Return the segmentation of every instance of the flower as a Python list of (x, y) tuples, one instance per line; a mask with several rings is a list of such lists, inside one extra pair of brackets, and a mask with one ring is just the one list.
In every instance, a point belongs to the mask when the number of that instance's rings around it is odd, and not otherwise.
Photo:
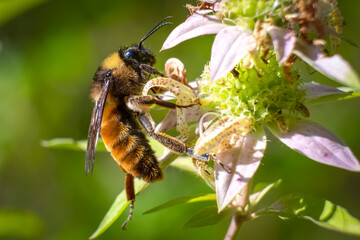
[[(354, 91), (360, 90), (360, 80), (349, 64), (339, 55), (327, 56), (324, 50), (326, 46), (326, 34), (331, 34), (332, 43), (330, 50), (335, 51), (338, 45), (342, 26), (342, 21), (335, 22), (342, 19), (335, 1), (278, 1), (272, 0), (264, 1), (225, 0), (220, 2), (216, 1), (212, 8), (192, 8), (192, 14), (186, 21), (175, 28), (164, 43), (162, 50), (173, 47), (185, 40), (205, 34), (216, 34), (212, 49), (210, 63), (206, 65), (200, 79), (197, 80), (198, 88), (197, 96), (200, 100), (202, 107), (194, 107), (185, 113), (186, 121), (199, 120), (198, 126), (200, 134), (194, 149), (197, 154), (208, 152), (217, 153), (216, 158), (231, 171), (229, 171), (215, 162), (214, 169), (216, 190), (219, 212), (231, 203), (234, 198), (253, 176), (257, 169), (266, 149), (266, 135), (264, 130), (268, 129), (288, 147), (318, 162), (352, 171), (360, 171), (360, 166), (358, 160), (344, 142), (329, 130), (318, 124), (307, 119), (311, 115), (306, 105), (325, 96), (350, 94), (331, 87), (303, 81), (298, 65), (304, 62), (310, 65), (319, 72)], [(175, 126), (176, 120), (169, 114), (156, 130), (162, 130)], [(206, 130), (202, 131), (205, 125)]]

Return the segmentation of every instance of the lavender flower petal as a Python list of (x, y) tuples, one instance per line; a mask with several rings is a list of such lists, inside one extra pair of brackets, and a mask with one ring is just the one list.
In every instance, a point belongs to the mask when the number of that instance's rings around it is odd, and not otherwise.
[(287, 30), (278, 27), (272, 26), (267, 29), (267, 30), (270, 35), (272, 39), (274, 48), (276, 53), (276, 57), (280, 65), (281, 64), (287, 60), (292, 53), (292, 52), (295, 47), (296, 41), (297, 39), (294, 33), (286, 31)]
[[(177, 116), (176, 111), (177, 110), (173, 109), (168, 112), (168, 113), (164, 119), (156, 126), (156, 132), (160, 132), (169, 130), (177, 126)], [(194, 107), (187, 108), (186, 110), (185, 116), (186, 122), (198, 121), (203, 113), (203, 109), (199, 106), (192, 106)]]
[(326, 76), (338, 82), (347, 86), (351, 87), (356, 90), (360, 90), (360, 80), (356, 73), (352, 68), (347, 61), (346, 61), (339, 55), (335, 55), (330, 57), (326, 57), (322, 52), (322, 48), (318, 46), (310, 45), (302, 41), (298, 40), (295, 48), (293, 52), (315, 69)]
[(284, 133), (274, 127), (269, 127), (273, 134), (289, 147), (298, 152), (312, 159), (321, 163), (353, 171), (360, 171), (360, 166), (358, 161), (347, 145), (333, 133), (324, 127), (314, 122), (307, 120), (299, 120), (288, 132)]
[(340, 94), (347, 95), (349, 94), (336, 88), (325, 85), (318, 84), (318, 83), (311, 82), (309, 83), (304, 83), (304, 86), (303, 84), (302, 89), (306, 89), (306, 100), (307, 102), (312, 101), (319, 98), (331, 95), (336, 95)]
[(220, 23), (215, 16), (192, 15), (184, 22), (178, 26), (173, 30), (165, 41), (163, 45), (161, 50), (169, 49), (186, 40), (199, 36), (209, 34), (215, 34), (225, 27), (227, 26)]
[(232, 70), (239, 62), (248, 52), (247, 47), (249, 41), (251, 37), (244, 29), (232, 26), (222, 29), (216, 36), (212, 48), (210, 66), (210, 78), (215, 81), (222, 77)]
[(247, 134), (249, 135), (239, 137), (233, 147), (221, 150), (218, 152), (217, 157), (225, 166), (231, 169), (231, 173), (226, 172), (219, 164), (215, 163), (214, 168), (216, 192), (218, 208), (219, 212), (225, 208), (234, 198), (251, 178), (252, 178), (256, 171), (264, 154), (266, 146), (266, 138), (265, 134), (256, 136), (252, 134)]

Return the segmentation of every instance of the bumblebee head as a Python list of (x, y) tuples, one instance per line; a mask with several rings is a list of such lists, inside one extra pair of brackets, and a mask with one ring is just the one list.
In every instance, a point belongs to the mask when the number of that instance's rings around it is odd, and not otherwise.
[(142, 43), (157, 30), (165, 25), (172, 24), (171, 22), (163, 22), (170, 17), (167, 17), (160, 22), (143, 37), (138, 44), (122, 48), (119, 51), (112, 54), (103, 61), (101, 65), (95, 73), (91, 87), (91, 96), (94, 101), (97, 101), (101, 95), (101, 92), (104, 91), (103, 87), (107, 81), (108, 83), (108, 93), (109, 91), (108, 99), (116, 101), (117, 98), (121, 98), (123, 96), (141, 94), (143, 86), (146, 81), (145, 75), (140, 66), (143, 64), (153, 66), (156, 61), (154, 55), (149, 49), (144, 47)]
[(140, 45), (134, 45), (128, 48), (123, 48), (119, 50), (119, 54), (126, 64), (129, 65), (134, 68), (138, 68), (141, 64), (144, 64), (152, 66), (154, 65), (156, 61), (154, 56), (152, 52), (147, 48), (144, 47)]
[(163, 19), (148, 32), (140, 41), (138, 45), (133, 45), (132, 47), (128, 48), (120, 49), (119, 54), (122, 59), (127, 63), (131, 65), (136, 67), (136, 64), (140, 65), (141, 64), (146, 64), (152, 66), (155, 64), (155, 58), (151, 51), (148, 49), (142, 46), (142, 43), (155, 32), (162, 27), (169, 24), (172, 24), (172, 22), (163, 22), (166, 20), (172, 17), (167, 17)]

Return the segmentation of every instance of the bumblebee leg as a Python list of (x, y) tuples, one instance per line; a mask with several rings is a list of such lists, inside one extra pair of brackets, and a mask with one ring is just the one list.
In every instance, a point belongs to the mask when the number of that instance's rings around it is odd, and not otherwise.
[(154, 97), (150, 95), (131, 95), (125, 100), (128, 107), (132, 110), (139, 113), (143, 112), (147, 109), (152, 105), (155, 104), (159, 106), (172, 109), (177, 108), (186, 108), (194, 106), (199, 104), (199, 102), (198, 101), (192, 104), (186, 105), (177, 105), (177, 104), (162, 100)]
[(206, 153), (201, 155), (194, 154), (193, 149), (187, 146), (182, 142), (175, 138), (163, 133), (156, 133), (151, 118), (146, 111), (147, 108), (154, 104), (165, 107), (170, 108), (175, 108), (180, 107), (184, 108), (193, 106), (199, 104), (199, 102), (190, 105), (184, 106), (180, 106), (173, 103), (161, 100), (153, 97), (149, 95), (132, 95), (127, 98), (126, 101), (127, 106), (132, 110), (139, 113), (139, 118), (140, 122), (144, 127), (148, 134), (159, 142), (166, 147), (172, 151), (179, 154), (186, 153), (191, 157), (203, 161), (207, 162), (210, 160), (217, 162), (225, 171), (230, 173), (230, 170), (223, 165), (219, 160), (210, 154)]
[(154, 128), (152, 119), (151, 118), (148, 114), (144, 113), (140, 113), (139, 116), (139, 120), (149, 135), (153, 138), (172, 151), (178, 154), (181, 154), (186, 152), (186, 146), (184, 143), (177, 139), (166, 134), (162, 133), (156, 133)]
[(166, 77), (165, 75), (157, 70), (151, 66), (146, 64), (140, 64), (140, 68), (146, 72), (152, 74), (158, 75), (162, 77)]
[(194, 156), (192, 157), (206, 162), (209, 162), (207, 161), (212, 160), (220, 165), (226, 172), (231, 173), (231, 170), (228, 168), (215, 157), (213, 155), (206, 153), (201, 155), (197, 155), (193, 153), (193, 149), (191, 148), (187, 148), (186, 153), (190, 156)]
[(206, 154), (198, 155), (194, 154), (193, 149), (189, 147), (188, 147), (182, 142), (175, 138), (163, 133), (156, 133), (151, 119), (148, 114), (141, 113), (139, 116), (140, 123), (142, 124), (149, 135), (158, 141), (163, 145), (172, 151), (178, 154), (187, 153), (190, 157), (195, 158), (207, 162), (212, 159), (216, 159), (211, 155), (207, 153)]
[(125, 230), (126, 230), (126, 225), (132, 218), (134, 206), (135, 197), (134, 180), (134, 176), (128, 173), (127, 174), (125, 178), (125, 189), (127, 197), (128, 202), (129, 201), (131, 200), (129, 213), (128, 217), (124, 222), (122, 225), (122, 229)]

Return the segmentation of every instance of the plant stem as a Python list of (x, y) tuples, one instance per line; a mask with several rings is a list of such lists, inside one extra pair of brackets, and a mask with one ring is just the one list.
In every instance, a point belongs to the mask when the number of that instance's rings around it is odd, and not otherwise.
[(234, 239), (234, 238), (240, 229), (241, 226), (243, 222), (241, 219), (241, 217), (236, 211), (232, 217), (232, 219), (226, 234), (224, 240), (230, 240)]
[(235, 206), (240, 208), (242, 210), (238, 211), (237, 211), (233, 214), (232, 219), (226, 234), (224, 240), (230, 240), (234, 239), (237, 233), (238, 233), (243, 222), (246, 221), (248, 213), (247, 212), (246, 206), (248, 205), (251, 186), (251, 179), (250, 179), (247, 184), (243, 187), (239, 194), (239, 199), (238, 197), (235, 201), (234, 199), (235, 205)]

